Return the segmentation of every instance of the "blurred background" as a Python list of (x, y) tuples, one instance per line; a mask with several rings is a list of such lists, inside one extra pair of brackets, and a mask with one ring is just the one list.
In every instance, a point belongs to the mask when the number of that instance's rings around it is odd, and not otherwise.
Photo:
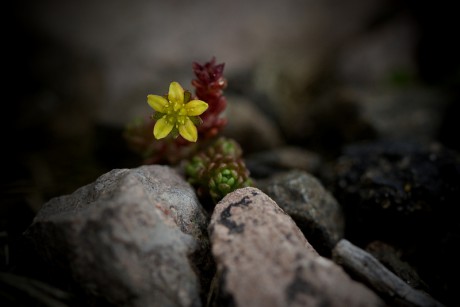
[(249, 147), (265, 130), (240, 122), (238, 114), (229, 119), (229, 134), (238, 138), (238, 127), (248, 127), (242, 134), (253, 137), (242, 141), (245, 154), (286, 145), (300, 146), (334, 159), (346, 143), (382, 137), (437, 141), (458, 151), (458, 109), (460, 74), (458, 38), (459, 20), (450, 1), (332, 0), (274, 0), (190, 1), (57, 0), (28, 1), (9, 1), (4, 7), (6, 42), (3, 47), (6, 72), (4, 82), (6, 93), (2, 118), (4, 172), (1, 185), (0, 240), (12, 243), (31, 222), (36, 211), (52, 197), (70, 193), (114, 168), (134, 167), (142, 163), (127, 147), (121, 135), (126, 124), (136, 117), (152, 114), (145, 97), (149, 94), (164, 94), (173, 79), (191, 90), (192, 62), (204, 63), (215, 56), (217, 63), (225, 63), (224, 74), (228, 80), (227, 96), (229, 112), (239, 112), (231, 105), (248, 105), (270, 123), (270, 133), (259, 147)]

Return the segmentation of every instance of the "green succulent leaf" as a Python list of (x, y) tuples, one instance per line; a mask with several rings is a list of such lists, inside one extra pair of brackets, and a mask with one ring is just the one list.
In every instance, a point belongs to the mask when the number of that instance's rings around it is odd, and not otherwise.
[(205, 150), (190, 159), (185, 169), (189, 182), (197, 187), (197, 190), (210, 196), (215, 204), (227, 194), (239, 188), (252, 185), (252, 181), (249, 176), (249, 172), (244, 163), (242, 156), (242, 152), (241, 148), (237, 142), (231, 139), (220, 137)]

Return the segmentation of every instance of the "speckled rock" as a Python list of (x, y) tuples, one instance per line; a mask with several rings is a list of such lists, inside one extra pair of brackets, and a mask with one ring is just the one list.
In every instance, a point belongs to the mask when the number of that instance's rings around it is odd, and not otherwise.
[[(412, 238), (425, 228), (427, 223), (443, 220), (443, 224), (456, 223), (450, 215), (458, 211), (457, 206), (460, 196), (460, 155), (434, 143), (423, 143), (381, 141), (348, 146), (335, 165), (335, 174), (333, 191), (335, 196), (344, 207), (349, 218), (353, 220), (353, 226), (361, 228), (366, 225), (368, 234), (373, 235), (396, 236), (400, 238)], [(391, 230), (384, 227), (391, 224)]]
[(38, 251), (47, 262), (60, 267), (71, 275), (88, 294), (89, 302), (94, 298), (120, 306), (201, 306), (199, 272), (206, 276), (209, 264), (209, 242), (206, 235), (207, 216), (197, 199), (192, 187), (170, 168), (165, 166), (144, 166), (134, 169), (115, 169), (101, 176), (94, 182), (77, 190), (72, 194), (55, 198), (46, 203), (38, 213), (25, 235), (32, 240)]
[(270, 198), (259, 189), (250, 187), (237, 190), (229, 194), (216, 205), (209, 227), (212, 251), (217, 267), (217, 272), (212, 294), (209, 300), (210, 306), (344, 306), (383, 306), (382, 301), (372, 292), (361, 284), (354, 281), (338, 266), (330, 260), (320, 256), (308, 242), (290, 217)]
[(408, 263), (401, 258), (402, 254), (401, 250), (397, 249), (394, 247), (384, 242), (375, 240), (377, 241), (373, 241), (366, 246), (365, 250), (378, 260), (410, 286), (416, 289), (428, 292), (429, 290), (426, 284), (420, 277), (415, 269)]
[(332, 194), (327, 191), (319, 180), (315, 177), (303, 171), (295, 170), (279, 174), (265, 181), (260, 187), (268, 195), (290, 216), (291, 216), (308, 240), (315, 248), (319, 252), (324, 256), (329, 256), (332, 249), (335, 245), (344, 235), (345, 220), (341, 207)]
[(346, 237), (363, 247), (376, 239), (386, 242), (401, 250), (403, 258), (411, 265), (418, 269), (418, 273), (428, 285), (433, 296), (455, 301), (458, 297), (456, 287), (451, 286), (457, 282), (457, 277), (460, 272), (458, 261), (460, 254), (457, 247), (460, 243), (460, 226), (458, 222), (460, 197), (460, 154), (435, 143), (422, 143), (395, 141), (381, 141), (377, 142), (357, 144), (347, 147), (335, 165), (335, 174), (333, 191), (334, 195), (343, 207), (346, 217)]

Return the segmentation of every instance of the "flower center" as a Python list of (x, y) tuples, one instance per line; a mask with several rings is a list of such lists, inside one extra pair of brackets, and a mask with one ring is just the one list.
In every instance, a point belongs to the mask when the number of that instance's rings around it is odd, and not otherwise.
[(186, 120), (187, 114), (187, 112), (185, 108), (185, 105), (177, 102), (173, 102), (171, 100), (167, 106), (166, 115), (167, 113), (166, 118), (169, 123), (173, 125), (177, 128), (182, 125), (184, 125)]

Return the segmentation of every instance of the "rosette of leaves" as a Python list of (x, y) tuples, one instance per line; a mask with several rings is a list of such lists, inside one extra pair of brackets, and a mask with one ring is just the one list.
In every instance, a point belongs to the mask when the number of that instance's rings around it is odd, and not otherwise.
[(215, 203), (222, 199), (225, 195), (239, 188), (246, 187), (252, 185), (252, 181), (248, 170), (242, 158), (242, 152), (241, 148), (237, 142), (231, 139), (220, 137), (205, 150), (197, 154), (188, 161), (185, 168), (187, 178), (190, 183), (196, 188), (198, 196), (202, 199), (210, 199)]

